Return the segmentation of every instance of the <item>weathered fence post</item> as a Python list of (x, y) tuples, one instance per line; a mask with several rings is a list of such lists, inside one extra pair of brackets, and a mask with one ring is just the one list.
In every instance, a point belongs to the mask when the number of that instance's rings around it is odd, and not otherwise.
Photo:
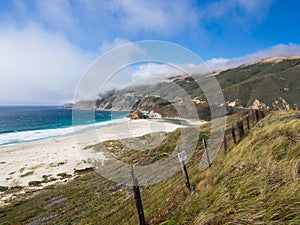
[(226, 134), (224, 128), (222, 128), (222, 138), (224, 149), (225, 154), (227, 151), (227, 145)]
[(234, 143), (235, 144), (237, 144), (235, 132), (235, 130), (232, 122), (232, 126), (231, 130), (232, 136)]
[(250, 129), (250, 125), (249, 118), (249, 114), (247, 114), (246, 118), (247, 124), (247, 128), (249, 132)]
[(259, 110), (259, 118), (262, 119), (263, 118), (263, 114), (262, 110)]
[(134, 194), (136, 205), (137, 210), (139, 218), (140, 225), (145, 225), (148, 223), (146, 223), (143, 210), (142, 201), (140, 194), (140, 190), (138, 184), (138, 180), (135, 178), (133, 166), (132, 161), (130, 164), (131, 171), (131, 175), (133, 180), (133, 186)]
[(176, 147), (178, 152), (178, 157), (182, 167), (182, 171), (184, 176), (185, 185), (190, 191), (191, 189), (188, 173), (187, 170), (185, 163), (186, 158), (187, 160), (187, 156), (185, 151), (180, 152), (180, 151), (179, 147)]
[(239, 136), (239, 141), (241, 141), (241, 140), (244, 136), (244, 132), (243, 121), (241, 117), (240, 120), (236, 122), (238, 130)]
[(256, 118), (255, 112), (253, 109), (251, 112), (251, 117), (252, 125), (256, 124), (255, 123), (255, 119), (256, 121), (255, 116)]
[(260, 117), (259, 116), (259, 112), (256, 108), (255, 110), (256, 122), (259, 122)]
[(208, 162), (208, 167), (211, 167), (211, 162), (210, 161), (208, 152), (207, 147), (206, 140), (204, 139), (202, 139), (203, 144), (205, 153), (206, 154), (207, 164)]

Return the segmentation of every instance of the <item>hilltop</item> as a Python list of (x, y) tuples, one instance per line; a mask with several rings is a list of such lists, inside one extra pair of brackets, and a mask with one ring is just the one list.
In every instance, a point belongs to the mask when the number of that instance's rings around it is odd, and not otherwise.
[[(236, 146), (228, 141), (228, 153), (221, 149), (218, 153), (210, 168), (199, 172), (199, 164), (203, 151), (201, 139), (210, 137), (208, 131), (210, 123), (205, 124), (202, 129), (197, 149), (187, 163), (187, 167), (191, 183), (195, 185), (195, 191), (191, 193), (185, 188), (179, 163), (176, 174), (172, 178), (154, 185), (142, 187), (141, 192), (146, 219), (151, 224), (245, 224), (300, 224), (299, 210), (300, 194), (300, 119), (299, 112), (293, 111), (278, 111), (273, 112), (256, 124), (252, 128), (245, 138)], [(44, 223), (51, 224), (138, 224), (138, 217), (136, 211), (132, 188), (110, 182), (92, 171), (88, 171), (79, 177), (63, 185), (51, 186), (30, 198), (22, 199), (0, 209), (0, 224), (21, 224), (25, 223), (36, 224)], [(144, 152), (137, 152), (131, 149), (122, 150), (122, 143), (118, 141), (109, 141), (93, 146), (89, 146), (88, 149), (106, 148), (110, 151), (120, 160), (128, 162), (134, 159), (136, 164), (150, 164), (157, 160), (161, 160), (173, 151), (180, 133), (180, 129), (170, 133), (164, 133), (161, 144), (148, 153)], [(239, 115), (227, 116), (227, 123), (228, 133), (231, 124)], [(155, 137), (147, 135), (139, 138), (143, 141), (160, 136), (156, 134)]]
[[(283, 56), (264, 59), (237, 67), (216, 72), (212, 74), (202, 75), (197, 74), (171, 77), (162, 82), (149, 85), (141, 85), (113, 91), (104, 94), (94, 101), (84, 101), (76, 103), (73, 107), (78, 108), (90, 108), (104, 110), (121, 110), (128, 111), (137, 109), (147, 111), (153, 110), (160, 113), (166, 117), (174, 117), (178, 116), (176, 109), (182, 107), (183, 103), (188, 101), (192, 101), (198, 111), (200, 119), (210, 120), (210, 109), (206, 97), (196, 81), (200, 81), (205, 83), (206, 76), (215, 76), (221, 87), (226, 103), (228, 113), (232, 113), (234, 108), (259, 108), (282, 109), (296, 108), (300, 106), (300, 81), (299, 77), (300, 71), (300, 56), (286, 57)], [(188, 95), (184, 96), (183, 89)]]
[(272, 109), (286, 109), (299, 107), (300, 103), (300, 81), (299, 77), (300, 71), (300, 57), (278, 57), (265, 59), (258, 62), (240, 66), (236, 68), (223, 71), (216, 76), (219, 82), (226, 100), (229, 103), (235, 102), (235, 106), (244, 107), (268, 107)]

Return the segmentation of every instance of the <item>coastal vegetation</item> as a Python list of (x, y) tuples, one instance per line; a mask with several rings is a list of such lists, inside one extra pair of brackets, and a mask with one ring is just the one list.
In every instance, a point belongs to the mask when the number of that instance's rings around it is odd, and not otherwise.
[[(218, 153), (211, 166), (203, 171), (199, 171), (199, 162), (202, 158), (203, 148), (201, 140), (199, 142), (197, 149), (186, 164), (191, 184), (195, 186), (195, 190), (191, 192), (185, 187), (180, 166), (172, 178), (150, 186), (141, 187), (141, 193), (146, 220), (150, 224), (268, 224), (299, 224), (300, 217), (298, 213), (300, 198), (300, 119), (299, 112), (291, 110), (272, 112), (254, 126), (246, 136), (236, 146), (229, 140), (227, 153), (222, 148)], [(133, 194), (132, 187), (117, 184), (105, 179), (89, 168), (85, 173), (65, 184), (49, 186), (33, 196), (21, 198), (0, 208), (0, 224), (44, 223), (56, 224), (139, 224)], [(179, 130), (164, 135), (164, 140), (158, 148), (146, 156), (142, 151), (140, 156), (132, 150), (132, 154), (118, 150), (122, 147), (122, 143), (115, 141), (109, 141), (103, 144), (115, 153), (117, 158), (126, 162), (136, 159), (135, 164), (152, 163), (152, 158), (160, 154), (164, 157), (156, 159), (161, 161), (175, 145)], [(227, 116), (227, 129), (231, 128), (231, 122), (235, 121), (236, 115)], [(209, 128), (209, 123), (202, 127), (204, 132), (200, 139), (208, 137), (205, 133)], [(95, 144), (94, 149), (100, 146)]]

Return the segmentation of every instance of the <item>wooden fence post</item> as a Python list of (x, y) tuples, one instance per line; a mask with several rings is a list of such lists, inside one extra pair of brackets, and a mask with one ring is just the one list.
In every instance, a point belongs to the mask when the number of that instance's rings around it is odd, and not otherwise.
[(203, 144), (205, 153), (206, 154), (207, 164), (208, 162), (208, 167), (211, 167), (211, 162), (210, 161), (208, 152), (207, 147), (206, 140), (204, 139), (202, 139)]
[(147, 223), (146, 223), (143, 210), (142, 201), (140, 194), (140, 190), (138, 184), (138, 180), (135, 178), (133, 166), (132, 161), (130, 164), (131, 171), (131, 175), (133, 180), (133, 186), (134, 194), (136, 205), (137, 210), (139, 218), (140, 225), (147, 225)]
[(239, 141), (241, 141), (241, 140), (244, 136), (244, 130), (243, 121), (241, 117), (240, 120), (236, 122), (238, 130), (239, 136)]
[(252, 127), (255, 123), (255, 111), (253, 110), (251, 110), (251, 115)]
[(184, 177), (185, 185), (190, 191), (191, 189), (188, 173), (187, 170), (185, 163), (186, 158), (187, 160), (186, 152), (184, 151), (180, 152), (180, 151), (179, 147), (176, 147), (178, 152), (178, 157), (181, 164), (182, 170)]
[(226, 134), (224, 128), (222, 128), (222, 137), (224, 149), (225, 154), (227, 151), (227, 145)]
[(259, 122), (260, 117), (259, 116), (259, 112), (256, 108), (255, 110), (256, 122)]
[(260, 110), (258, 111), (259, 115), (259, 119), (262, 119), (263, 118), (262, 111)]
[(232, 130), (231, 128), (232, 137), (235, 145), (236, 144), (237, 144), (235, 132), (235, 130), (232, 122)]
[(249, 118), (249, 114), (247, 114), (246, 119), (248, 132), (250, 129), (250, 125)]

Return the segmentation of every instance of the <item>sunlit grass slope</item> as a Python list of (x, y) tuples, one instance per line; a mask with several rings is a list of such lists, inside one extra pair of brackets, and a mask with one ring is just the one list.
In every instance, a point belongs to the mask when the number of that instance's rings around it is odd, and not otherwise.
[[(211, 167), (201, 172), (198, 169), (203, 150), (200, 140), (197, 150), (187, 164), (190, 180), (196, 187), (196, 191), (191, 193), (185, 188), (181, 170), (179, 164), (177, 173), (169, 180), (141, 188), (141, 192), (146, 220), (151, 224), (274, 224), (300, 224), (300, 120), (299, 113), (292, 111), (282, 111), (280, 112), (273, 112), (254, 126), (246, 137), (236, 146), (229, 142), (229, 150), (225, 153), (222, 148), (213, 162)], [(94, 172), (89, 172), (80, 177), (63, 185), (57, 185), (49, 188), (28, 199), (17, 201), (12, 204), (0, 209), (0, 224), (63, 224), (138, 224), (138, 217), (136, 211), (132, 188), (116, 184), (106, 180)], [(153, 158), (160, 160), (168, 154), (162, 154), (162, 158), (158, 157), (163, 152), (169, 153), (170, 149), (176, 143), (177, 132), (166, 135), (161, 149), (157, 148), (148, 155), (143, 152), (141, 164), (153, 162)], [(131, 156), (139, 157), (135, 154), (123, 155), (118, 151), (114, 151), (119, 159), (132, 160)], [(200, 134), (200, 139), (208, 136), (205, 132)], [(228, 128), (233, 118), (231, 116), (228, 120)], [(108, 142), (109, 148), (114, 143)], [(116, 146), (121, 145), (117, 141)], [(140, 163), (137, 159), (135, 163)]]
[(197, 191), (191, 202), (186, 202), (185, 205), (174, 219), (179, 224), (289, 224), (300, 224), (300, 130), (300, 115), (295, 112), (282, 112), (273, 113), (261, 121), (253, 128), (248, 136), (239, 145), (235, 147), (226, 154), (220, 153), (214, 162), (213, 166), (200, 175), (200, 182), (197, 186)]

